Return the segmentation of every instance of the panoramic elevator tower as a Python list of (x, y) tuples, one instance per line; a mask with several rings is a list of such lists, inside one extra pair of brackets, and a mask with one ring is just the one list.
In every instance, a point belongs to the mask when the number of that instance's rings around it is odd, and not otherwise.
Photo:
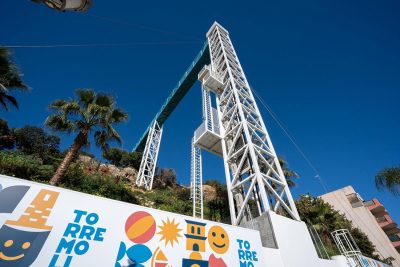
[[(258, 108), (246, 78), (227, 31), (219, 23), (214, 23), (207, 35), (211, 60), (211, 64), (203, 68), (199, 74), (199, 79), (202, 83), (202, 88), (211, 92), (216, 98), (217, 114), (214, 115), (214, 109), (210, 107), (209, 115), (205, 115), (205, 126), (200, 126), (195, 135), (195, 143), (199, 146), (223, 157), (230, 205), (231, 221), (233, 225), (239, 225), (260, 216), (268, 210), (287, 215), (298, 221), (299, 216), (277, 156)], [(210, 130), (209, 125), (213, 125), (218, 119), (218, 131)]]
[(181, 78), (163, 106), (137, 144), (134, 150), (144, 152), (142, 163), (137, 180), (137, 185), (144, 185), (147, 189), (151, 189), (164, 122), (198, 79), (201, 83), (203, 118), (202, 124), (196, 129), (192, 142), (191, 195), (193, 202), (193, 216), (201, 218), (203, 213), (202, 175), (201, 170), (201, 151), (205, 150), (223, 158), (232, 224), (252, 228), (257, 228), (266, 238), (266, 246), (274, 247), (274, 232), (268, 213), (270, 211), (300, 221), (299, 215), (272, 143), (250, 87), (230, 39), (228, 31), (219, 24), (215, 22), (207, 33), (207, 41), (203, 48)]

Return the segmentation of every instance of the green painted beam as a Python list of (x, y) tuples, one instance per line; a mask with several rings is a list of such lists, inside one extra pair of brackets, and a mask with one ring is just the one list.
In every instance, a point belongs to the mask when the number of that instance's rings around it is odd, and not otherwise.
[(160, 126), (164, 124), (167, 119), (175, 109), (186, 94), (197, 80), (198, 73), (200, 72), (204, 65), (210, 64), (210, 56), (208, 47), (208, 43), (206, 41), (202, 49), (191, 64), (182, 77), (176, 85), (170, 95), (165, 102), (140, 139), (135, 146), (133, 150), (139, 152), (143, 152), (145, 147), (147, 138), (149, 131), (153, 124), (156, 119)]

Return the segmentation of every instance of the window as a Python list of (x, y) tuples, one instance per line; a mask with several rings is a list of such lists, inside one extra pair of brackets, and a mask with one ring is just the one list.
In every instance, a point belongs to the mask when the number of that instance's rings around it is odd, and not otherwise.
[(352, 193), (352, 194), (347, 195), (347, 198), (353, 208), (362, 207), (363, 205), (363, 201), (361, 197), (356, 193)]
[(389, 239), (393, 242), (400, 241), (400, 236), (396, 234), (391, 234), (390, 236), (389, 234)]

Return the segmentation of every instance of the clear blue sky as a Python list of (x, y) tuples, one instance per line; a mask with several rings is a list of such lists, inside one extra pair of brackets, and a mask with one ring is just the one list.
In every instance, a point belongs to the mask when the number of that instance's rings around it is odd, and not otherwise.
[[(126, 46), (51, 48), (13, 48), (14, 58), (24, 74), (24, 79), (32, 88), (31, 92), (16, 94), (21, 106), (20, 111), (0, 112), (14, 128), (27, 124), (41, 126), (48, 114), (47, 106), (54, 99), (72, 97), (74, 89), (88, 87), (115, 95), (119, 105), (129, 112), (130, 120), (118, 128), (124, 140), (123, 147), (130, 151), (191, 61), (201, 48), (208, 29), (215, 19), (228, 29), (248, 79), (252, 85), (288, 128), (327, 184), (329, 191), (351, 184), (366, 200), (376, 196), (383, 202), (396, 220), (400, 223), (399, 199), (375, 189), (373, 178), (381, 168), (400, 164), (400, 100), (400, 1), (247, 1), (243, 2), (227, 1), (116, 1), (94, 0), (93, 8), (86, 14), (58, 13), (28, 1), (2, 0), (0, 6), (2, 10), (0, 44), (8, 45), (92, 44), (107, 43), (113, 44), (130, 43)], [(165, 125), (159, 161), (159, 166), (176, 168), (179, 182), (189, 184), (190, 156), (190, 142), (194, 129), (201, 123), (201, 106), (200, 91), (198, 83), (186, 97)], [(259, 105), (278, 154), (284, 157), (300, 176), (294, 195), (308, 193), (319, 195), (325, 193), (314, 173), (263, 107)], [(225, 180), (221, 159), (204, 154), (204, 177)], [(70, 145), (72, 137), (62, 136), (62, 148)]]

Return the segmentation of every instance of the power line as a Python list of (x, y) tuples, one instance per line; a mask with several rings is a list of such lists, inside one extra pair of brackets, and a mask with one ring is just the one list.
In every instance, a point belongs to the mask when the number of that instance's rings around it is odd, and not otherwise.
[(195, 44), (199, 44), (199, 42), (189, 41), (183, 41), (179, 42), (144, 42), (122, 43), (99, 43), (77, 44), (49, 44), (27, 45), (0, 45), (0, 47), (11, 48), (56, 48), (77, 47), (117, 47), (130, 46), (151, 45), (180, 45)]
[(273, 119), (288, 138), (302, 157), (313, 171), (317, 174), (313, 177), (320, 181), (321, 185), (326, 193), (328, 192), (327, 187), (325, 182), (320, 175), (318, 170), (298, 144), (292, 134), (290, 134), (287, 128), (288, 127), (285, 127), (283, 123), (278, 117), (266, 103), (253, 87), (251, 89), (264, 107), (271, 116)]
[(80, 13), (80, 14), (89, 16), (90, 17), (110, 22), (112, 23), (126, 26), (145, 30), (170, 35), (182, 37), (187, 40), (196, 41), (203, 41), (197, 38), (187, 38), (187, 34), (184, 34), (165, 30), (157, 28), (150, 26), (128, 22), (122, 21), (112, 18), (104, 16), (100, 16), (92, 13)]

